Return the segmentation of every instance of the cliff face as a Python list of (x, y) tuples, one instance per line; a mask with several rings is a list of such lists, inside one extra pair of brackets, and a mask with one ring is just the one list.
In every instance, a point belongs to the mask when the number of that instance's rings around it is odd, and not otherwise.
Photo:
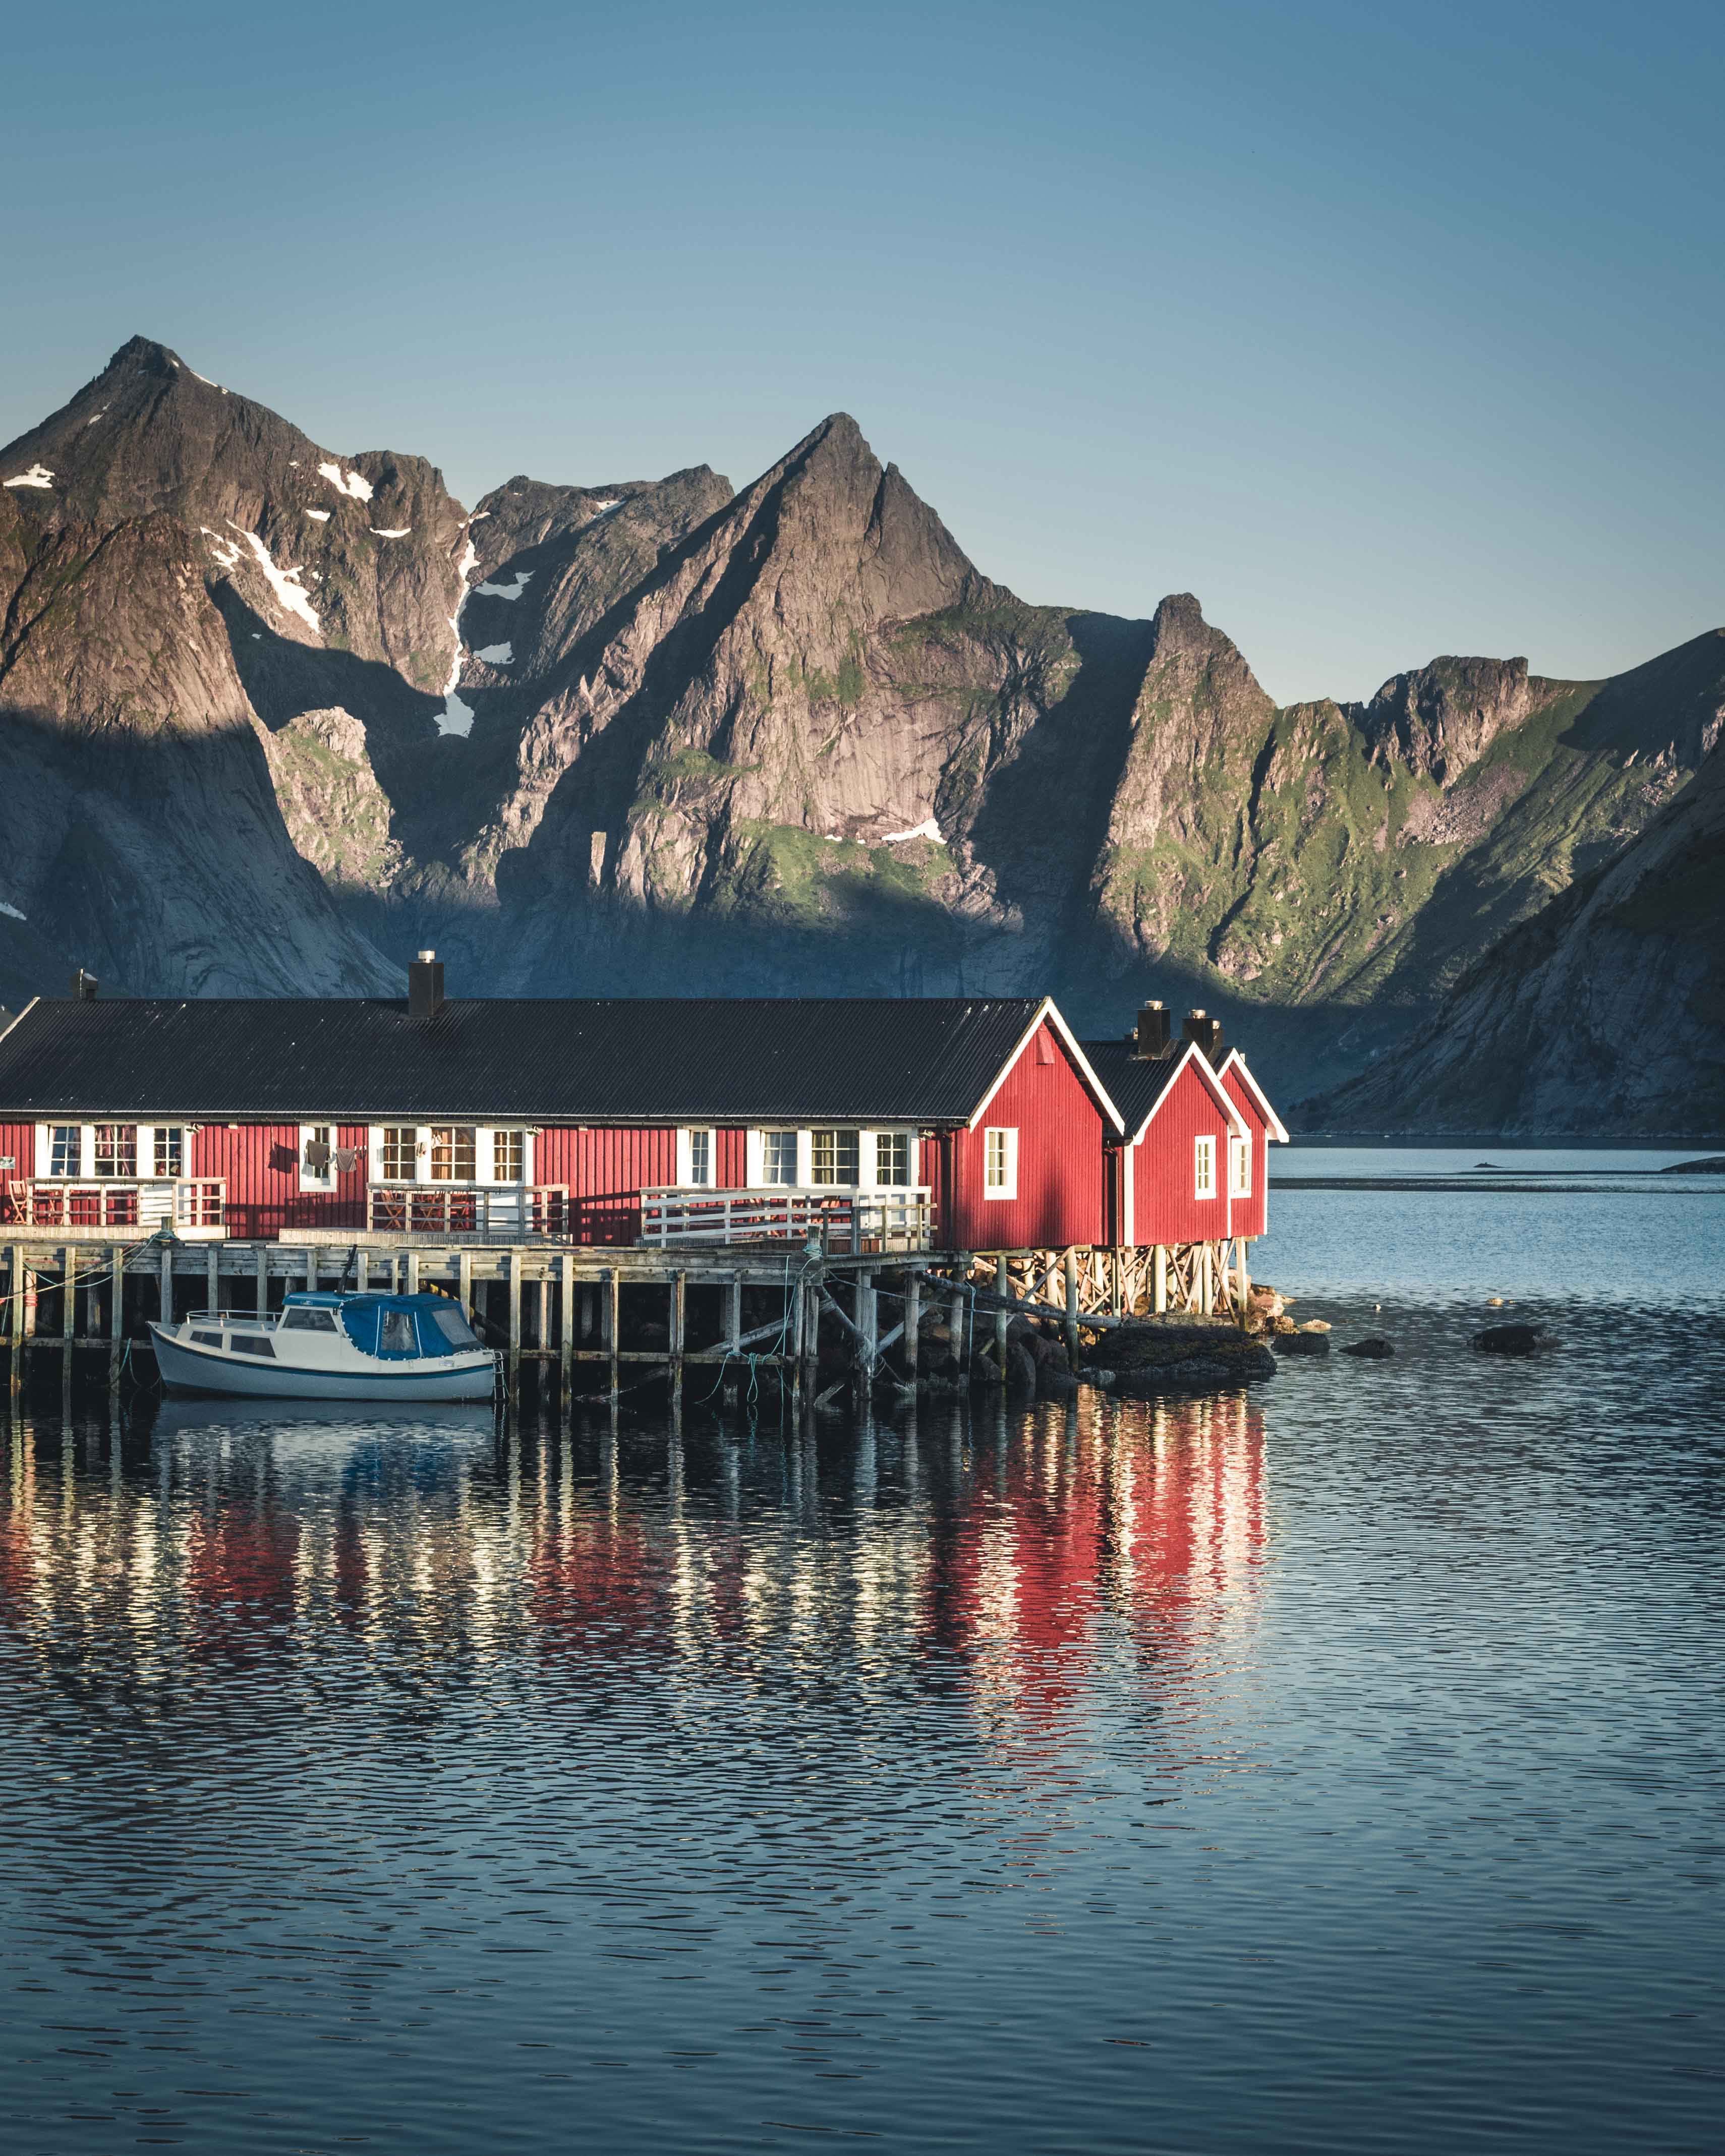
[(1336, 1130), (1705, 1136), (1725, 1131), (1725, 752), (1714, 752), (1680, 797), (1620, 854), (1509, 935), (1464, 973), (1432, 1019), (1365, 1074), (1306, 1107), (1305, 1119)]
[(512, 992), (1056, 990), (1082, 1025), (1114, 1027), (1146, 992), (1202, 1001), (1250, 1022), (1286, 1088), (1337, 1080), (1425, 1017), (1491, 945), (1655, 826), (1717, 739), (1725, 668), (1710, 637), (1604, 685), (1543, 680), (1522, 661), (1445, 657), (1390, 680), (1369, 702), (1274, 708), (1238, 649), (1182, 594), (1137, 621), (1025, 603), (983, 576), (901, 475), (836, 414), (741, 493), (706, 468), (589, 488), (513, 478), (466, 515), (424, 459), (382, 450), (342, 456), (137, 339), (60, 413), (0, 454), (0, 759), (27, 827), (0, 886), (34, 942), (141, 988), (380, 986), (416, 945), (435, 942), (459, 978)]

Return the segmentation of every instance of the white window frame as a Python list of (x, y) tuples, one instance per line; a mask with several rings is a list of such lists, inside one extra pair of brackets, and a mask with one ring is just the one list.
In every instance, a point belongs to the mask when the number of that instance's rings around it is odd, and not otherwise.
[(1216, 1142), (1214, 1135), (1203, 1135), (1194, 1138), (1194, 1201), (1206, 1202), (1214, 1199), (1218, 1194), (1216, 1175)]
[(1244, 1137), (1235, 1134), (1230, 1137), (1230, 1196), (1235, 1199), (1250, 1199), (1252, 1194), (1253, 1142), (1250, 1135)]
[[(94, 1137), (93, 1124), (55, 1124), (45, 1122), (36, 1125), (36, 1158), (40, 1179), (68, 1182), (89, 1180)], [(70, 1172), (56, 1172), (53, 1166), (52, 1134), (56, 1128), (78, 1131), (78, 1160), (76, 1168)]]
[[(712, 1188), (716, 1187), (716, 1132), (711, 1127), (689, 1127), (679, 1128), (676, 1133), (676, 1182), (679, 1186), (696, 1188)], [(694, 1142), (697, 1138), (706, 1139), (707, 1174), (704, 1182), (697, 1182), (694, 1173)]]
[[(139, 1134), (141, 1178), (154, 1182), (169, 1182), (185, 1179), (190, 1175), (191, 1128), (186, 1123), (172, 1122), (157, 1125), (140, 1126)], [(177, 1130), (180, 1138), (180, 1166), (177, 1174), (157, 1173), (156, 1158), (158, 1139), (162, 1134)], [(141, 1166), (146, 1158), (148, 1163), (147, 1172)], [(145, 1149), (146, 1137), (149, 1142), (147, 1153)]]
[[(1019, 1131), (1016, 1127), (995, 1127), (983, 1128), (983, 1196), (986, 1201), (1011, 1201), (1018, 1195)], [(990, 1182), (990, 1155), (993, 1141), (998, 1137), (1004, 1142), (1001, 1148), (1004, 1179), (998, 1184)]]
[(746, 1140), (747, 1183), (749, 1188), (762, 1189), (809, 1188), (810, 1139), (808, 1129), (795, 1129), (794, 1178), (791, 1183), (768, 1183), (764, 1177), (765, 1137), (768, 1131), (778, 1132), (793, 1129), (789, 1125), (778, 1124), (749, 1128)]
[[(510, 1188), (524, 1188), (532, 1181), (534, 1134), (519, 1126), (480, 1127), (476, 1144), (476, 1178), (480, 1182)], [(498, 1139), (517, 1137), (521, 1139), (521, 1168), (519, 1178), (501, 1173), (498, 1165)]]
[[(866, 1189), (896, 1190), (917, 1188), (919, 1183), (919, 1142), (917, 1131), (900, 1127), (870, 1127), (861, 1130), (862, 1160), (860, 1188)], [(882, 1137), (906, 1140), (908, 1170), (906, 1183), (881, 1183), (878, 1178), (877, 1142)]]
[[(299, 1126), (299, 1189), (303, 1194), (330, 1194), (336, 1188), (336, 1172), (333, 1156), (339, 1137), (339, 1127), (331, 1122), (326, 1125), (303, 1123)], [(320, 1128), (328, 1131), (331, 1158), (329, 1169), (321, 1175), (308, 1168), (305, 1161), (306, 1148)]]

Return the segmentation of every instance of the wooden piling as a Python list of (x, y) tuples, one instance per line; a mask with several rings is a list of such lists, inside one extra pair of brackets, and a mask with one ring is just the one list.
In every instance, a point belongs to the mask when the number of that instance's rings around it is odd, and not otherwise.
[(1079, 1322), (1081, 1310), (1076, 1249), (1068, 1246), (1064, 1256), (1065, 1323), (1065, 1339), (1070, 1363), (1076, 1367), (1080, 1350)]
[(680, 1268), (673, 1275), (670, 1294), (668, 1339), (671, 1385), (675, 1399), (680, 1399), (685, 1332), (686, 1301), (686, 1272)]
[[(118, 1393), (124, 1338), (124, 1303), (125, 1246), (116, 1245), (114, 1249), (110, 1276), (109, 1322), (109, 1389), (111, 1395)], [(260, 1265), (264, 1255), (260, 1248)]]
[(257, 1248), (255, 1258), (256, 1291), (255, 1294), (256, 1312), (260, 1318), (267, 1314), (269, 1308), (269, 1245), (260, 1242)]
[(1159, 1244), (1154, 1246), (1153, 1308), (1157, 1314), (1165, 1313), (1167, 1308), (1167, 1247)]
[(915, 1382), (918, 1373), (922, 1278), (920, 1271), (912, 1267), (906, 1275), (903, 1348), (905, 1363), (911, 1382)]
[(10, 1250), (8, 1286), (9, 1394), (14, 1404), (20, 1397), (22, 1383), (25, 1311), (25, 1273), (24, 1254), (22, 1246), (14, 1244)]
[(506, 1254), (508, 1378), (512, 1395), (518, 1383), (521, 1345), (521, 1253), (518, 1248), (511, 1248)]
[(574, 1259), (572, 1253), (566, 1251), (559, 1254), (559, 1369), (562, 1385), (566, 1399), (572, 1384), (574, 1345), (574, 1305), (575, 1295)]
[(63, 1250), (62, 1331), (63, 1352), (69, 1353), (76, 1335), (76, 1286), (77, 1249), (69, 1245)]
[[(996, 1360), (1002, 1373), (1005, 1371), (1008, 1342), (1008, 1330), (1010, 1321), (1009, 1313), (1004, 1308), (995, 1313), (993, 1332)], [(1009, 1296), (1011, 1293), (1010, 1275), (1007, 1256), (1004, 1252), (997, 1255), (995, 1266), (995, 1292), (1000, 1296)]]
[(607, 1272), (603, 1323), (604, 1343), (608, 1352), (609, 1398), (614, 1412), (620, 1394), (620, 1275), (614, 1266)]

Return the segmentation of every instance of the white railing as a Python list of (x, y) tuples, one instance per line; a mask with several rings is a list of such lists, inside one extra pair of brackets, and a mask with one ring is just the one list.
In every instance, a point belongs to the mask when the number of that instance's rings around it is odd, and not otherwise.
[(926, 1188), (863, 1192), (829, 1188), (715, 1189), (684, 1186), (643, 1190), (640, 1194), (641, 1242), (658, 1247), (674, 1243), (744, 1244), (765, 1240), (816, 1240), (833, 1252), (914, 1251), (929, 1248), (932, 1228), (931, 1194)]
[(13, 1183), (0, 1194), (0, 1215), (21, 1226), (61, 1230), (136, 1229), (146, 1235), (167, 1224), (179, 1230), (220, 1229), (225, 1223), (227, 1185), (225, 1178), (66, 1182), (38, 1179)]
[(367, 1226), (370, 1230), (506, 1242), (532, 1236), (564, 1236), (571, 1231), (567, 1187), (528, 1185), (465, 1186), (429, 1183), (406, 1185), (372, 1185), (368, 1193)]

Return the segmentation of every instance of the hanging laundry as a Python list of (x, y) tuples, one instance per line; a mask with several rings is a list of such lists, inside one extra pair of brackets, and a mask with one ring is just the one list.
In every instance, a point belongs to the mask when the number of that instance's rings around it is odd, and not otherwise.
[(327, 1173), (331, 1163), (331, 1147), (326, 1141), (308, 1140), (305, 1147), (305, 1165), (307, 1172), (321, 1175)]

